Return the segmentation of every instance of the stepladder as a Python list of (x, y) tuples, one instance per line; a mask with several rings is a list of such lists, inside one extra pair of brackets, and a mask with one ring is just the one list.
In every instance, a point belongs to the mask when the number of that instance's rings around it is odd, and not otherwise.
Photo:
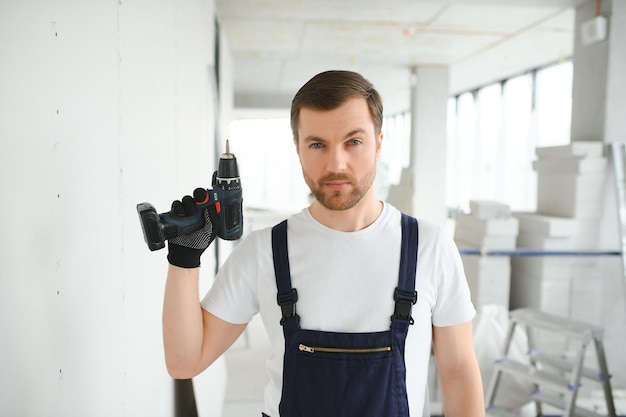
[[(487, 415), (495, 417), (513, 417), (514, 413), (498, 404), (496, 400), (504, 378), (517, 378), (525, 381), (533, 388), (528, 391), (528, 402), (534, 402), (537, 416), (544, 416), (544, 405), (563, 410), (557, 414), (565, 417), (580, 416), (587, 417), (616, 416), (610, 379), (603, 343), (604, 328), (595, 325), (550, 314), (528, 308), (521, 308), (510, 312), (510, 320), (503, 348), (502, 356), (496, 361), (486, 397)], [(578, 397), (581, 387), (587, 382), (601, 385), (606, 407), (606, 414), (595, 409), (578, 404)], [(526, 361), (522, 362), (508, 357), (515, 331), (518, 326), (522, 327), (526, 332), (528, 348)], [(572, 350), (567, 354), (548, 349), (536, 342), (538, 334), (542, 336), (549, 335), (556, 335), (568, 340)]]

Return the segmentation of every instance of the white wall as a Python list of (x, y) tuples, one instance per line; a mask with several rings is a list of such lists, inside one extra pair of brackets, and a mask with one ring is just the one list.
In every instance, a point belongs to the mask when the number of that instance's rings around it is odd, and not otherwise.
[[(209, 183), (214, 166), (214, 115), (210, 70), (213, 60), (214, 1), (188, 0), (133, 1), (29, 0), (3, 0), (0, 4), (0, 182), (0, 355), (3, 370), (0, 374), (0, 415), (39, 416), (165, 416), (174, 414), (173, 384), (164, 367), (160, 321), (166, 266), (165, 251), (149, 252), (143, 241), (135, 207), (138, 202), (150, 201), (161, 211), (167, 211), (171, 200)], [(217, 400), (223, 395), (224, 365), (219, 363), (209, 371), (215, 383), (204, 387), (203, 397)], [(225, 94), (232, 94), (230, 71), (222, 71)], [(209, 256), (203, 264), (212, 270)]]

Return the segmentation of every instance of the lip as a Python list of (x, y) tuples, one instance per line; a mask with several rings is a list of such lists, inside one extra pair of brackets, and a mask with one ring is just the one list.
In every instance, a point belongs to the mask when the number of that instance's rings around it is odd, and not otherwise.
[(340, 181), (329, 181), (324, 183), (325, 186), (332, 189), (342, 189), (347, 187), (351, 184), (350, 183), (349, 181), (342, 180)]

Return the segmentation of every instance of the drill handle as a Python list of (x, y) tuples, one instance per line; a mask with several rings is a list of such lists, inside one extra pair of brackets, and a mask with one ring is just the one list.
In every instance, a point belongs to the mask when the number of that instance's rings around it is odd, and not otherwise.
[(230, 241), (239, 239), (242, 236), (243, 232), (242, 193), (241, 188), (237, 188), (221, 192), (218, 209), (219, 221), (219, 228), (217, 234), (221, 239)]
[(165, 241), (174, 237), (186, 235), (198, 230), (204, 226), (204, 209), (215, 202), (210, 200), (205, 203), (199, 204), (197, 212), (193, 216), (180, 217), (170, 211), (165, 213), (158, 214), (155, 208), (149, 203), (141, 203), (137, 205), (137, 210), (140, 220), (145, 241), (151, 251), (159, 250), (165, 247)]

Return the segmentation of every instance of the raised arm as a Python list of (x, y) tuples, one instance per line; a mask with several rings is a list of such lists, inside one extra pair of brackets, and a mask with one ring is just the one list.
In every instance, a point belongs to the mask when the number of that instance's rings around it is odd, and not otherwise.
[(433, 327), (433, 343), (435, 358), (438, 370), (442, 392), (443, 410), (446, 417), (485, 417), (485, 410), (483, 388), (480, 372), (475, 354), (472, 333), (472, 321), (457, 325), (445, 327)]
[(166, 286), (163, 310), (163, 334), (166, 365), (171, 376), (178, 379), (186, 379), (197, 375), (210, 365), (233, 344), (245, 328), (247, 324), (232, 324), (218, 318), (200, 307), (198, 287), (199, 268), (182, 268), (170, 264)]
[[(246, 324), (232, 324), (222, 320), (202, 309), (199, 298), (199, 275), (200, 257), (215, 238), (217, 233), (213, 229), (212, 224), (217, 224), (213, 206), (204, 210), (205, 224), (201, 229), (187, 235), (176, 237), (168, 241), (168, 255), (169, 267), (164, 298), (163, 315), (163, 332), (166, 366), (171, 376), (180, 379), (190, 378), (200, 373), (216, 360), (237, 338), (245, 330)], [(198, 208), (195, 199), (186, 195), (181, 201), (173, 201), (171, 214), (183, 218), (197, 213)], [(198, 189), (202, 192), (206, 193), (206, 190)], [(202, 201), (202, 194), (198, 200)]]

